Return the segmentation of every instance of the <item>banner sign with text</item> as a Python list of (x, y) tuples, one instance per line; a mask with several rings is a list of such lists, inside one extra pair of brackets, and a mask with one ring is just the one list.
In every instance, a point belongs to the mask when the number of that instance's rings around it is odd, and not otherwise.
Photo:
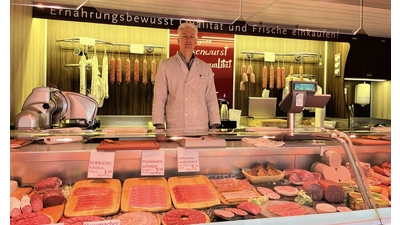
[(233, 23), (229, 23), (206, 21), (201, 21), (184, 18), (179, 19), (164, 17), (158, 17), (155, 15), (139, 15), (134, 12), (115, 10), (99, 9), (91, 7), (82, 7), (76, 10), (70, 9), (44, 8), (33, 7), (32, 18), (41, 18), (46, 19), (88, 22), (119, 25), (129, 26), (148, 27), (166, 29), (172, 29), (176, 30), (181, 23), (186, 22), (190, 22), (195, 24), (201, 32), (206, 32), (230, 34), (251, 35), (255, 36), (278, 37), (313, 40), (336, 41), (342, 41), (349, 42), (354, 35), (336, 30), (330, 30), (323, 28), (315, 28), (291, 27), (283, 25), (259, 24), (249, 24), (244, 21), (236, 21)]

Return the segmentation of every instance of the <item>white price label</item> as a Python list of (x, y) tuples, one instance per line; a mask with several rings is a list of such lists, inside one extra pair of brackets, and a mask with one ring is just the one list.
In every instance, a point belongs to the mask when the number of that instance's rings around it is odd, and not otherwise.
[(83, 45), (85, 45), (94, 46), (95, 44), (95, 40), (94, 38), (80, 37), (79, 39), (79, 43)]
[(275, 62), (275, 53), (273, 52), (264, 52), (264, 61), (269, 62)]
[(164, 175), (165, 169), (164, 170), (165, 158), (164, 160), (165, 150), (161, 148), (157, 150), (142, 150), (141, 174), (143, 176), (151, 176)]
[(144, 45), (142, 44), (130, 44), (130, 53), (141, 54), (145, 53), (144, 52)]
[(179, 147), (177, 148), (178, 158), (178, 172), (189, 172), (200, 171), (199, 161), (198, 150), (196, 149), (185, 149), (181, 147)]
[(90, 155), (90, 158), (88, 172), (88, 178), (112, 178), (113, 176), (115, 152), (104, 152), (92, 151)]

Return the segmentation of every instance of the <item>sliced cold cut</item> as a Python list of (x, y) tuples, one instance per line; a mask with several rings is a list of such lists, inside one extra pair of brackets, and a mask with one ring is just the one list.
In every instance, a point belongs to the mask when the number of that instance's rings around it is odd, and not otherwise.
[(207, 223), (209, 220), (208, 216), (199, 210), (186, 208), (183, 208), (179, 209), (173, 209), (165, 213), (162, 217), (162, 224), (165, 225), (189, 224)]
[(133, 224), (138, 225), (158, 225), (159, 223), (158, 219), (155, 214), (148, 212), (127, 212), (129, 213), (124, 213), (118, 216), (117, 219), (119, 219), (121, 225), (129, 225)]
[(340, 206), (336, 207), (337, 211), (341, 212), (345, 212), (352, 211), (351, 209), (345, 206)]
[(231, 207), (227, 207), (226, 209), (225, 207), (225, 210), (230, 211), (239, 216), (245, 216), (249, 214), (245, 211), (241, 209)]
[[(10, 219), (10, 225), (18, 225), (23, 224), (36, 225), (51, 224), (53, 223), (53, 219), (49, 216), (43, 213), (39, 213), (31, 212), (32, 213), (21, 214), (15, 217)], [(69, 224), (64, 224), (67, 225)]]
[(268, 195), (267, 193), (268, 199), (277, 200), (281, 198), (281, 195), (277, 193), (273, 192), (272, 193), (268, 193)]
[(289, 186), (275, 186), (274, 188), (275, 192), (281, 195), (292, 197), (293, 196), (297, 196), (297, 195), (299, 191), (297, 188)]
[(241, 203), (236, 207), (243, 210), (254, 215), (256, 215), (260, 213), (261, 212), (261, 208), (252, 202), (243, 202)]
[(316, 211), (321, 214), (322, 213), (332, 213), (337, 211), (335, 206), (332, 205), (327, 203), (320, 203), (316, 205)]
[(258, 192), (259, 192), (263, 195), (267, 195), (269, 193), (273, 193), (275, 192), (271, 189), (266, 187), (257, 186), (256, 188)]
[(100, 221), (104, 221), (104, 219), (102, 217), (98, 216), (75, 216), (77, 217), (65, 218), (67, 217), (62, 217), (59, 221), (59, 223), (64, 223), (64, 225), (69, 225), (84, 224), (84, 222), (91, 222)]
[(235, 216), (235, 215), (232, 211), (221, 209), (216, 209), (212, 212), (215, 212), (213, 213), (220, 217), (227, 218), (231, 218)]

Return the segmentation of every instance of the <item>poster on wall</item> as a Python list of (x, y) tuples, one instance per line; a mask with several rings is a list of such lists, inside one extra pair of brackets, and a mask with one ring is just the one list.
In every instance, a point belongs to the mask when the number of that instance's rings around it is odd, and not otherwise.
[[(194, 50), (195, 55), (210, 65), (215, 75), (214, 76), (217, 94), (220, 105), (222, 100), (226, 100), (231, 106), (233, 103), (233, 82), (234, 60), (234, 34), (219, 34), (215, 33), (199, 32), (196, 46)], [(179, 49), (179, 45), (177, 41), (177, 30), (170, 30), (170, 57), (176, 54)]]

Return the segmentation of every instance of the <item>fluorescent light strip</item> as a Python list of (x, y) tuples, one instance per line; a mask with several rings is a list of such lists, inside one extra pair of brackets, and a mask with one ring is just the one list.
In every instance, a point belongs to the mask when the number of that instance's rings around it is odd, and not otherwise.
[(374, 82), (383, 81), (387, 81), (387, 79), (380, 79), (364, 78), (344, 78), (344, 80), (351, 81), (369, 81)]

